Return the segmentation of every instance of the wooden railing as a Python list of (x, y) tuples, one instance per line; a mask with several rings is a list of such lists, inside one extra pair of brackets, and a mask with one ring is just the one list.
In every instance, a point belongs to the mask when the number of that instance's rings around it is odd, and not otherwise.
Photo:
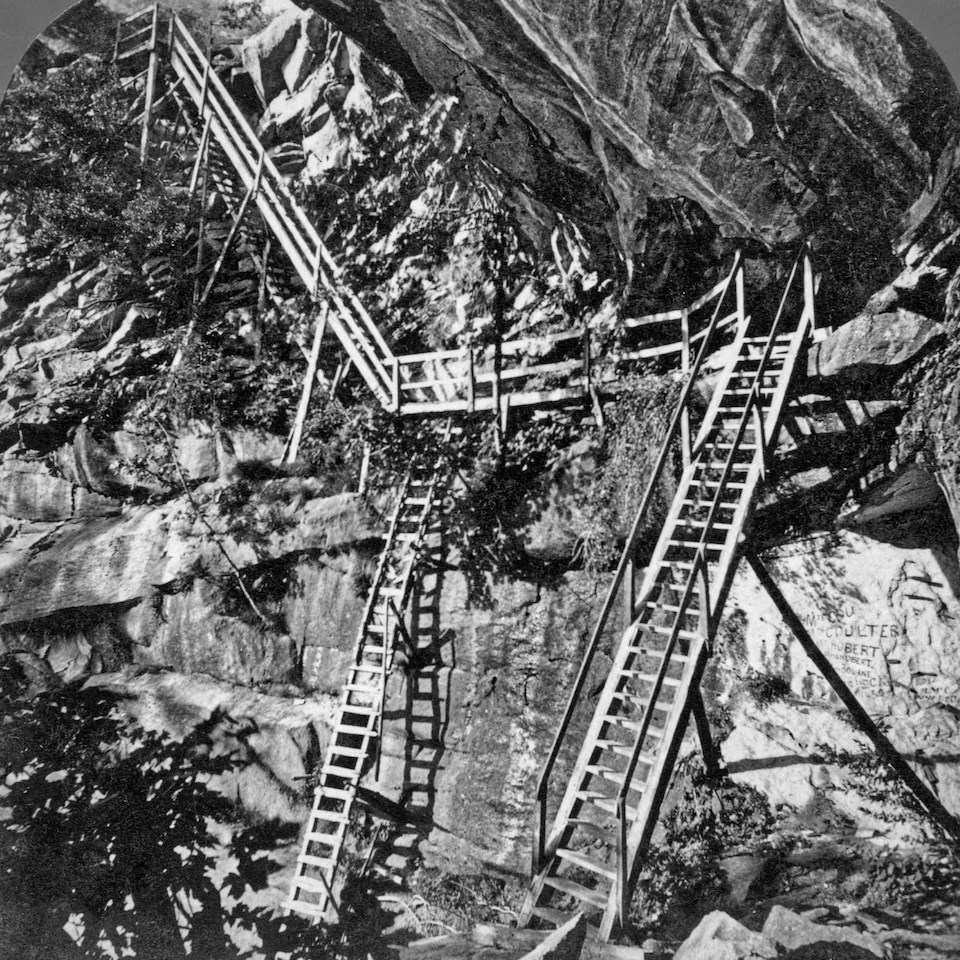
[[(143, 118), (145, 152), (155, 94), (157, 57), (162, 53), (175, 73), (179, 90), (192, 102), (202, 124), (201, 155), (212, 139), (229, 161), (246, 198), (239, 217), (254, 203), (308, 291), (330, 303), (328, 323), (350, 360), (384, 407), (405, 416), (436, 415), (487, 410), (502, 413), (505, 406), (545, 405), (589, 398), (593, 390), (615, 391), (621, 364), (675, 355), (688, 370), (691, 351), (707, 333), (694, 328), (697, 313), (710, 306), (726, 287), (725, 280), (685, 308), (617, 322), (621, 345), (614, 353), (598, 331), (586, 326), (568, 332), (509, 340), (498, 347), (469, 345), (460, 349), (396, 355), (358, 297), (341, 282), (342, 273), (301, 205), (290, 192), (283, 177), (198, 44), (179, 17), (157, 6), (129, 18), (118, 27), (116, 55), (119, 60), (150, 54), (151, 64), (138, 78), (146, 77), (147, 90)], [(677, 329), (675, 338), (660, 336), (660, 344), (642, 340), (648, 328)], [(734, 324), (737, 313), (718, 319), (718, 328)]]
[[(620, 345), (613, 349), (610, 337), (587, 325), (560, 333), (511, 339), (503, 342), (497, 350), (494, 346), (466, 345), (457, 349), (401, 355), (392, 359), (394, 407), (400, 414), (410, 416), (447, 413), (502, 410), (503, 406), (538, 406), (589, 397), (594, 389), (612, 392), (623, 375), (622, 365), (674, 356), (680, 359), (682, 371), (689, 371), (692, 351), (703, 341), (711, 324), (715, 332), (735, 326), (739, 312), (709, 318), (697, 329), (697, 314), (711, 307), (725, 292), (728, 282), (726, 278), (686, 308), (618, 321), (617, 329)], [(652, 328), (668, 329), (675, 326), (679, 339), (657, 344), (643, 337)], [(447, 394), (442, 401), (419, 399), (442, 385)]]
[(706, 358), (709, 354), (719, 327), (723, 308), (731, 290), (735, 288), (737, 304), (735, 314), (739, 330), (745, 329), (743, 286), (744, 282), (742, 258), (738, 253), (731, 271), (718, 294), (711, 321), (703, 332), (695, 359), (690, 366), (681, 394), (668, 427), (657, 459), (653, 467), (631, 530), (583, 659), (558, 728), (537, 784), (534, 807), (534, 841), (532, 853), (532, 872), (535, 876), (543, 869), (547, 852), (547, 803), (550, 780), (570, 728), (574, 713), (581, 699), (594, 658), (611, 615), (624, 590), (624, 602), (631, 622), (636, 608), (634, 556), (646, 518), (647, 511), (655, 495), (672, 450), (683, 429), (689, 438), (689, 405), (694, 384)]

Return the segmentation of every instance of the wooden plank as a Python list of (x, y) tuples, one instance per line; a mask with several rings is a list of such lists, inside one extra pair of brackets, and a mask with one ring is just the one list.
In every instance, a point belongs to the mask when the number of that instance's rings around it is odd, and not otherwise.
[(308, 361), (308, 365), (301, 396), (290, 439), (286, 458), (286, 463), (294, 463), (297, 457), (302, 436), (303, 429), (308, 412), (316, 376), (322, 340), (326, 330), (329, 307), (325, 302), (322, 308), (321, 313), (316, 325), (313, 341)]

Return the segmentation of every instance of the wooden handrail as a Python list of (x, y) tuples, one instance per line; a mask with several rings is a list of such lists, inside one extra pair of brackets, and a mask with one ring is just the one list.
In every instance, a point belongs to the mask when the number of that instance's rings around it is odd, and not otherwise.
[[(629, 885), (630, 861), (627, 847), (626, 802), (632, 780), (650, 725), (653, 714), (652, 708), (658, 699), (671, 664), (670, 658), (678, 640), (682, 621), (691, 600), (700, 570), (706, 567), (706, 550), (702, 541), (674, 619), (674, 624), (663, 652), (660, 666), (646, 701), (646, 706), (628, 763), (623, 773), (623, 780), (616, 797), (617, 815), (620, 822), (618, 833), (618, 876), (622, 898)], [(622, 920), (627, 916), (624, 910)]]
[(559, 726), (538, 781), (535, 798), (535, 833), (533, 855), (534, 874), (541, 872), (545, 851), (546, 804), (549, 781), (571, 723), (574, 711), (580, 699), (594, 657), (611, 613), (617, 601), (627, 568), (631, 561), (649, 508), (675, 439), (679, 431), (683, 412), (689, 401), (694, 384), (711, 345), (726, 297), (734, 280), (742, 270), (742, 254), (738, 251), (722, 292), (719, 297), (711, 320), (683, 388), (643, 496), (615, 574), (580, 667)]

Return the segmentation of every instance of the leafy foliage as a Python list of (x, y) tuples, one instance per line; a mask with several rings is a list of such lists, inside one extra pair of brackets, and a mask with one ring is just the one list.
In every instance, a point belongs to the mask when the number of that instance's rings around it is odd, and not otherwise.
[(138, 141), (138, 131), (129, 115), (129, 104), (114, 70), (93, 59), (81, 59), (61, 71), (37, 81), (28, 81), (7, 93), (0, 110), (0, 188), (9, 191), (23, 221), (31, 255), (52, 254), (60, 258), (102, 258), (132, 276), (139, 276), (141, 264), (150, 258), (162, 256), (179, 265), (188, 220), (184, 203), (166, 193), (149, 168), (143, 169), (127, 145)]
[(910, 909), (914, 911), (932, 907), (936, 901), (953, 902), (960, 885), (960, 855), (954, 847), (941, 843), (920, 851), (879, 850), (869, 859), (868, 872), (869, 879), (863, 902), (865, 907)]
[[(319, 944), (298, 943), (293, 923), (285, 934), (269, 913), (235, 903), (227, 915), (221, 896), (239, 898), (249, 887), (264, 888), (273, 863), (261, 854), (265, 845), (277, 843), (276, 829), (262, 824), (238, 825), (235, 804), (211, 788), (215, 778), (240, 764), (240, 754), (224, 748), (224, 728), (239, 745), (253, 731), (216, 710), (181, 741), (144, 729), (125, 714), (120, 696), (105, 689), (75, 684), (41, 693), (31, 690), (22, 664), (14, 656), (0, 660), (0, 772), (5, 778), (4, 806), (10, 810), (0, 829), (0, 899), (6, 942), (23, 956), (100, 957), (127, 955), (163, 960), (188, 954), (213, 958), (237, 956), (226, 927), (255, 930), (269, 949), (289, 948), (300, 958), (331, 944), (332, 932), (318, 931)], [(222, 857), (232, 858), (236, 866), (223, 875)]]
[(775, 820), (766, 798), (755, 789), (724, 778), (718, 782), (708, 777), (699, 757), (693, 757), (680, 768), (682, 786), (676, 805), (664, 818), (665, 839), (652, 853), (642, 872), (631, 905), (631, 922), (642, 932), (648, 932), (688, 913), (702, 915), (721, 902), (726, 892), (726, 879), (720, 864), (720, 856), (726, 849), (744, 846), (755, 847), (769, 840)]
[[(674, 379), (664, 376), (649, 375), (634, 377), (626, 381), (618, 400), (608, 409), (609, 424), (604, 435), (596, 479), (578, 505), (579, 550), (584, 565), (602, 569), (618, 556), (620, 544), (643, 496), (665, 436), (670, 416), (676, 404), (680, 387)], [(647, 514), (648, 518), (641, 537), (657, 535), (675, 490), (679, 459), (675, 452), (671, 452)]]

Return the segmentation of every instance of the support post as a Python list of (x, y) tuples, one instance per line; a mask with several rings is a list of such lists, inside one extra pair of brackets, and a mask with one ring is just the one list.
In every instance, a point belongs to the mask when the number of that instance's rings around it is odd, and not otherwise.
[(220, 274), (233, 247), (247, 215), (250, 205), (259, 191), (263, 168), (263, 154), (261, 154), (260, 165), (253, 183), (245, 195), (223, 246), (199, 302), (200, 307), (204, 306), (212, 293)]
[(254, 363), (259, 364), (261, 358), (263, 330), (263, 316), (266, 310), (268, 287), (268, 274), (272, 245), (269, 235), (265, 240), (263, 252), (261, 268), (258, 286), (258, 295), (254, 326), (255, 345), (254, 350)]
[(699, 740), (707, 774), (711, 778), (717, 778), (720, 772), (720, 766), (717, 748), (714, 743), (706, 710), (701, 691), (697, 688), (691, 691), (691, 707)]
[(742, 263), (738, 264), (735, 279), (738, 322), (738, 329), (744, 329), (746, 325), (745, 294), (744, 281), (744, 272)]
[(819, 648), (785, 598), (764, 564), (755, 552), (747, 552), (746, 557), (758, 579), (777, 607), (786, 624), (798, 639), (805, 652), (831, 686), (863, 732), (870, 740), (880, 756), (911, 791), (929, 816), (942, 830), (956, 841), (960, 841), (960, 824), (946, 809), (930, 788), (920, 778), (902, 755), (897, 751), (864, 708), (828, 659)]
[[(691, 365), (691, 351), (689, 313), (688, 309), (683, 309), (681, 316), (681, 367), (684, 383), (689, 376)], [(689, 407), (685, 404), (681, 416), (681, 423), (682, 455), (684, 468), (689, 467), (692, 459), (691, 430), (690, 414)]]
[(369, 474), (371, 454), (371, 448), (369, 443), (364, 443), (358, 487), (358, 492), (362, 497), (366, 492), (369, 479)]
[(322, 340), (326, 328), (329, 311), (329, 306), (325, 302), (317, 323), (300, 401), (291, 436), (286, 458), (286, 463), (292, 463), (296, 460), (315, 381)]
[(159, 21), (160, 9), (158, 5), (154, 7), (151, 34), (151, 45), (145, 93), (145, 105), (141, 137), (140, 158), (141, 165), (145, 165), (149, 156), (150, 137), (153, 119), (153, 111), (159, 71)]
[(633, 622), (636, 616), (636, 589), (635, 564), (632, 559), (628, 562), (624, 576), (624, 629), (629, 628)]
[(469, 343), (467, 349), (468, 373), (468, 395), (467, 399), (468, 403), (467, 412), (472, 414), (475, 410), (476, 390), (475, 357), (473, 344)]

